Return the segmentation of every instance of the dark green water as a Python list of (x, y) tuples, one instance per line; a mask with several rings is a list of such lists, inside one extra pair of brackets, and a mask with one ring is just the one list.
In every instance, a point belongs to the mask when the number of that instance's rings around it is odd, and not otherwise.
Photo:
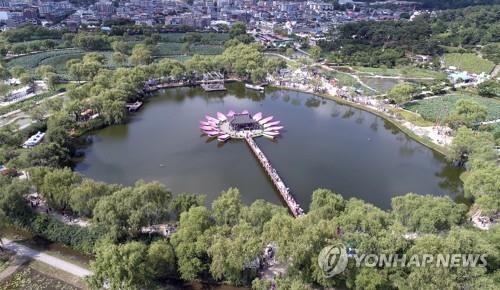
[(274, 142), (261, 137), (256, 140), (304, 208), (308, 208), (313, 190), (320, 188), (328, 188), (341, 194), (346, 198), (357, 197), (384, 208), (388, 208), (392, 197), (410, 192), (422, 194), (448, 195), (455, 199), (463, 193), (459, 179), (460, 171), (446, 162), (442, 156), (411, 139), (391, 124), (372, 114), (308, 94), (282, 90), (266, 90), (266, 95), (246, 90), (241, 84), (230, 84), (228, 92), (205, 93), (198, 88), (184, 88), (167, 90), (149, 99), (141, 111), (132, 116), (128, 124), (109, 127), (91, 134), (95, 143), (84, 149), (85, 159), (76, 166), (76, 170), (94, 179), (129, 185), (140, 179), (161, 181), (175, 193), (185, 192), (206, 194), (209, 203), (222, 191), (230, 187), (238, 187), (246, 204), (260, 198), (279, 204), (280, 199), (266, 176), (247, 146), (243, 141), (231, 141), (222, 145), (215, 141), (209, 142), (199, 131), (199, 121), (207, 114), (214, 115), (218, 111), (225, 113), (230, 110), (241, 111), (246, 109), (254, 113), (261, 111), (266, 115), (272, 115), (285, 126), (282, 137)]

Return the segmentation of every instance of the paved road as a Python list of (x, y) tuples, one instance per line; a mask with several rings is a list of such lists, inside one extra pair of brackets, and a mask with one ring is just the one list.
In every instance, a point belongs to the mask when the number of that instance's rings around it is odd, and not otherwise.
[(60, 270), (64, 271), (81, 278), (88, 276), (92, 274), (89, 270), (81, 267), (53, 256), (43, 253), (7, 239), (3, 239), (3, 248), (16, 252), (18, 255), (25, 256), (49, 265)]
[(500, 72), (500, 64), (497, 64), (490, 74), (492, 78), (495, 78)]
[[(0, 128), (9, 124), (16, 124), (19, 129), (23, 129), (29, 126), (33, 123), (29, 114), (20, 109), (15, 110), (3, 115), (0, 115)], [(59, 93), (50, 97), (48, 97), (35, 103), (40, 104), (45, 101), (56, 98), (66, 98), (65, 92)], [(51, 115), (46, 115), (47, 118)]]
[[(370, 90), (374, 92), (377, 92), (377, 90), (369, 86), (365, 83), (355, 74), (344, 72), (339, 71), (324, 64), (320, 63), (314, 63), (314, 65), (318, 65), (327, 70), (334, 71), (346, 74), (352, 77), (361, 85)], [(288, 61), (294, 62), (298, 62), (297, 61), (283, 55), (276, 53), (275, 53), (268, 52), (264, 54), (280, 57)]]

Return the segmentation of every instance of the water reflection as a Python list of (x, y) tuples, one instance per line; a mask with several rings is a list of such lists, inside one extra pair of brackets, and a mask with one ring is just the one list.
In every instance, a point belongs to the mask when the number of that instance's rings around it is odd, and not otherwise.
[(150, 98), (141, 111), (131, 117), (128, 124), (106, 128), (91, 134), (97, 142), (83, 149), (86, 157), (76, 166), (76, 170), (96, 179), (115, 183), (132, 184), (138, 179), (163, 181), (174, 193), (189, 192), (206, 194), (208, 204), (222, 191), (230, 187), (240, 188), (244, 202), (250, 203), (259, 198), (280, 204), (278, 195), (243, 141), (233, 141), (223, 144), (200, 135), (198, 121), (206, 115), (220, 112), (249, 110), (275, 116), (285, 127), (283, 137), (273, 142), (262, 137), (256, 140), (304, 208), (308, 207), (312, 191), (318, 188), (329, 188), (347, 197), (358, 197), (384, 208), (389, 207), (391, 197), (409, 192), (428, 194), (457, 196), (461, 195), (460, 171), (446, 163), (443, 157), (411, 139), (390, 123), (372, 114), (308, 94), (283, 90), (270, 90), (263, 94), (247, 90), (240, 84), (228, 84), (228, 92), (204, 93), (200, 88), (180, 88), (162, 91), (158, 96)]

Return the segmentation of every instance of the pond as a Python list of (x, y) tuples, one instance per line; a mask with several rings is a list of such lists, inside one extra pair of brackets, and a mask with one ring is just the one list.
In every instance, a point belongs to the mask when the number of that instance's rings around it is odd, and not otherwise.
[(326, 188), (343, 195), (344, 198), (357, 197), (385, 209), (389, 208), (392, 197), (410, 192), (422, 194), (445, 195), (458, 199), (462, 194), (462, 185), (459, 179), (461, 171), (445, 161), (444, 157), (408, 137), (389, 122), (373, 114), (306, 93), (267, 88), (265, 94), (246, 90), (242, 84), (234, 83), (227, 86), (229, 91), (206, 93), (199, 88), (182, 88), (165, 90), (150, 98), (141, 111), (132, 115), (126, 124), (108, 127), (90, 134), (94, 142), (83, 150), (85, 158), (75, 166), (75, 170), (89, 177), (111, 183), (130, 185), (140, 178), (149, 181), (157, 180), (165, 184), (175, 194), (183, 192), (205, 194), (209, 203), (223, 191), (231, 187), (239, 188), (244, 202), (249, 204), (259, 198), (281, 204), (278, 194), (244, 141), (236, 140), (220, 143), (203, 136), (199, 129), (199, 122), (206, 114), (213, 115), (218, 111), (226, 113), (230, 110), (240, 111), (263, 112), (265, 116), (273, 115), (285, 127), (280, 138), (274, 141), (261, 137), (255, 140), (277, 170), (298, 201), (307, 211), (314, 189)]

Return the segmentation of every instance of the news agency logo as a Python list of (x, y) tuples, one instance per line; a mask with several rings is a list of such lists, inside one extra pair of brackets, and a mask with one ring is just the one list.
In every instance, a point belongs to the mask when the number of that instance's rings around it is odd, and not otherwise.
[(347, 268), (348, 258), (345, 246), (341, 243), (339, 243), (335, 245), (326, 246), (328, 247), (323, 248), (318, 257), (318, 263), (324, 274), (327, 279), (341, 273)]
[(354, 262), (355, 267), (382, 267), (386, 268), (393, 267), (404, 267), (408, 268), (421, 267), (446, 268), (464, 268), (487, 267), (487, 254), (466, 254), (462, 253), (446, 254), (421, 254), (417, 255), (395, 254), (358, 254), (355, 249), (351, 248), (347, 252), (345, 246), (341, 243), (336, 244), (328, 246), (322, 249), (318, 257), (318, 263), (323, 272), (325, 277), (329, 278), (341, 273), (346, 269), (350, 257)]

